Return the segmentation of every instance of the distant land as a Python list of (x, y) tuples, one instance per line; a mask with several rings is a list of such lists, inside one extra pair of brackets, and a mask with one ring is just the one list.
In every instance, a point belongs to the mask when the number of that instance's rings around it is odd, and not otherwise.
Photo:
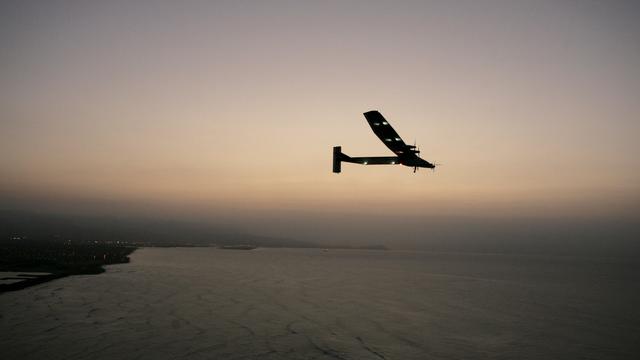
[[(87, 274), (98, 274), (104, 272), (104, 265), (123, 263), (129, 262), (129, 255), (137, 248), (133, 246), (120, 244), (110, 244), (94, 242), (61, 242), (14, 239), (0, 241), (0, 281), (0, 292), (19, 290), (24, 288), (70, 275)], [(6, 277), (6, 273), (17, 273)]]
[(65, 242), (81, 243), (86, 242), (94, 242), (112, 244), (124, 244), (136, 246), (215, 246), (249, 244), (261, 247), (293, 247), (300, 248), (321, 247), (320, 245), (286, 238), (270, 237), (244, 233), (240, 231), (204, 223), (170, 220), (98, 216), (75, 216), (12, 211), (0, 211), (0, 241), (11, 240)]
[[(129, 255), (139, 247), (185, 247), (214, 246), (230, 249), (250, 249), (263, 247), (320, 248), (318, 244), (283, 238), (270, 237), (241, 233), (207, 224), (166, 220), (157, 220), (109, 217), (58, 215), (10, 211), (0, 211), (0, 272), (23, 273), (17, 275), (0, 278), (10, 283), (0, 283), (0, 292), (17, 290), (70, 275), (85, 274), (98, 274), (104, 271), (103, 265), (123, 263), (129, 262)], [(374, 246), (356, 247), (323, 247), (332, 248), (387, 250), (384, 246)], [(40, 273), (35, 275), (27, 273)]]

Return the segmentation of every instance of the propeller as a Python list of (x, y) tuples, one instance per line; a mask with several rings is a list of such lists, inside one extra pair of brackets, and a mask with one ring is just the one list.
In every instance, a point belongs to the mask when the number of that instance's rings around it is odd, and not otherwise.
[(416, 143), (416, 140), (414, 138), (414, 143), (412, 148), (412, 152), (417, 155), (421, 154), (420, 153), (420, 149), (417, 147)]

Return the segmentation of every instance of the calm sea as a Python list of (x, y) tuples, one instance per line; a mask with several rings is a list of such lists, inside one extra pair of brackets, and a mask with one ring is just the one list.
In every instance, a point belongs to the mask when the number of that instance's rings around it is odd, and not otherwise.
[(219, 250), (210, 248), (144, 248), (133, 253), (131, 264), (110, 266), (105, 274), (94, 276), (73, 276), (20, 291), (0, 295), (0, 359), (444, 359), (636, 359), (640, 353), (640, 265), (628, 260), (562, 257), (434, 253), (387, 251), (298, 249)]

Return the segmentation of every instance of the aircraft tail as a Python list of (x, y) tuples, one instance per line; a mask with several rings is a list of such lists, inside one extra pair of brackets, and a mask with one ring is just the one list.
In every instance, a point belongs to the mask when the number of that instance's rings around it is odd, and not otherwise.
[(336, 173), (340, 173), (341, 171), (341, 162), (350, 159), (350, 157), (346, 155), (341, 152), (341, 146), (334, 146), (333, 149), (333, 172)]

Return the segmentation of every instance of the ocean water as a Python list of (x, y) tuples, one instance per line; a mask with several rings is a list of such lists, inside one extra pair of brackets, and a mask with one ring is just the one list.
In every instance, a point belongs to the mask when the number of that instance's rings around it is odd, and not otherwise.
[(105, 274), (68, 277), (20, 291), (0, 294), (0, 359), (448, 359), (636, 359), (640, 353), (640, 267), (637, 262), (612, 259), (505, 255), (455, 254), (391, 251), (292, 249), (221, 250), (210, 248), (143, 248), (134, 253), (130, 264), (109, 266)]

